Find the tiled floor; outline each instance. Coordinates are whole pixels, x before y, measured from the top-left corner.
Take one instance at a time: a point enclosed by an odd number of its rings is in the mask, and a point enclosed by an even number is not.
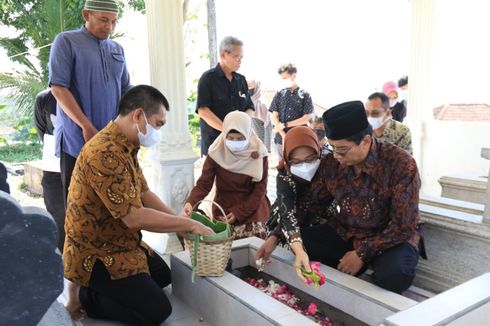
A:
[[[171,316],[161,325],[163,326],[212,326],[204,320],[200,320],[201,317],[180,300],[173,295],[171,289],[171,285],[163,290],[168,297],[172,305],[173,310]],[[101,320],[89,318],[85,318],[80,322],[75,323],[76,326],[124,326],[126,325],[119,322],[113,321]],[[65,290],[58,299],[64,307],[67,298],[66,293],[66,283],[65,286]],[[166,263],[170,265],[168,254],[162,256]],[[54,320],[51,324],[49,321],[45,325],[57,325]],[[172,248],[177,249],[179,248],[176,243]],[[175,236],[175,241],[178,241]]]
[[[199,315],[192,310],[185,304],[173,295],[171,291],[171,285],[163,290],[167,295],[172,305],[173,310],[171,315],[161,326],[165,326],[212,326],[204,320],[201,320]],[[88,318],[86,318],[81,321],[74,324],[77,326],[124,326],[126,325],[119,322]],[[66,301],[66,293],[63,293],[58,299],[63,305]],[[58,325],[53,320],[50,324],[49,320],[46,325]]]

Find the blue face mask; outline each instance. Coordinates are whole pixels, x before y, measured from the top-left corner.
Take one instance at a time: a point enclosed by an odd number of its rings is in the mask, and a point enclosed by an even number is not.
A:
[[[147,120],[146,115],[144,115],[145,120],[146,124],[146,134],[143,134],[140,130],[137,123],[136,126],[138,131],[138,135],[139,141],[141,146],[148,147],[152,147],[156,145],[160,142],[161,138],[160,132],[154,128],[149,124]]]

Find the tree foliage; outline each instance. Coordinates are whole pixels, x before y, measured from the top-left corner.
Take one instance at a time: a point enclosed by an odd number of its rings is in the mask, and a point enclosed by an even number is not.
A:
[[[86,0],[0,0],[0,25],[9,27],[14,31],[13,36],[5,37],[0,37],[0,46],[4,48],[11,60],[20,64],[23,68],[12,72],[0,74],[0,88],[8,90],[8,99],[15,104],[17,111],[27,116],[31,116],[35,101],[36,94],[46,88],[48,84],[48,66],[50,46],[57,34],[63,31],[80,28],[84,22],[81,14]],[[130,0],[127,4],[122,6],[123,11],[129,7],[144,12],[144,0]]]
[[[0,23],[15,29],[17,35],[14,37],[4,37],[0,38],[0,46],[4,47],[12,60],[25,66],[33,72],[37,73],[46,86],[47,83],[48,73],[49,46],[59,32],[80,27],[83,23],[83,19],[81,14],[85,1],[83,0],[4,0],[0,5]],[[42,48],[37,51],[33,52],[39,61],[39,69],[32,63],[27,55],[17,55],[29,50],[29,48]]]

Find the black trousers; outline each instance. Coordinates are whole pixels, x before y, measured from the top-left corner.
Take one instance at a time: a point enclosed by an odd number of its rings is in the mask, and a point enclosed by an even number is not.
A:
[[[148,326],[159,325],[170,316],[172,309],[171,305],[162,288],[171,283],[171,275],[169,267],[166,264],[156,253],[148,257],[148,262],[150,274],[143,273],[116,280],[111,280],[110,276],[102,262],[98,260],[95,264],[92,272],[89,287],[81,287],[79,296],[83,308],[88,316],[92,318],[114,320],[122,322],[129,325]]]
[[[63,188],[62,184],[61,175],[59,172],[55,172],[43,171],[42,183],[44,198],[44,203],[48,212],[51,214],[57,226],[58,230],[58,247],[62,253],[63,251],[65,233],[64,231],[65,211],[65,207],[64,202],[60,199],[63,198]]]
[[[370,263],[365,265],[357,275],[361,274],[368,268],[368,264],[373,270],[372,279],[373,283],[385,289],[398,293],[405,291],[412,283],[415,276],[415,268],[418,262],[419,255],[419,251],[411,245],[407,243],[402,243],[383,252],[375,257]],[[333,268],[337,268],[340,259],[344,256],[346,252],[353,250],[353,245],[352,240],[347,242],[340,238],[336,232],[326,224],[301,229],[301,233],[305,249],[311,261],[319,261]]]
[[[76,158],[62,151],[61,150],[60,163],[61,179],[62,183],[63,197],[65,209],[66,211],[67,204],[67,200],[68,190],[73,170],[75,166],[76,160]]]

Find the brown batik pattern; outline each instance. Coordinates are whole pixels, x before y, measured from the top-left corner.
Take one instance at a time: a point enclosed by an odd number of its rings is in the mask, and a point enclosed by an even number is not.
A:
[[[313,192],[307,196],[328,205],[333,200],[337,201],[336,214],[326,222],[345,240],[353,239],[354,248],[359,256],[363,261],[368,262],[375,256],[380,254],[385,250],[398,244],[406,242],[417,248],[420,239],[419,226],[420,217],[418,208],[420,181],[416,162],[407,152],[396,146],[389,144],[379,144],[374,141],[359,175],[355,174],[352,166],[342,166],[330,154],[323,160],[319,168],[321,176],[315,180],[316,184],[312,186]]]
[[[286,247],[292,242],[301,239],[300,228],[325,223],[328,218],[334,214],[334,203],[326,203],[318,200],[320,197],[310,195],[319,192],[310,188],[315,187],[323,187],[321,183],[313,182],[319,178],[319,174],[315,175],[311,183],[303,183],[295,180],[290,173],[285,170],[280,170],[277,175],[276,180],[276,199],[272,207],[270,219],[267,223],[268,235],[273,234],[277,236],[281,244]]]
[[[73,173],[68,196],[68,203],[65,226],[66,237],[63,255],[65,277],[78,284],[87,286],[93,267],[97,259],[101,261],[108,271],[112,279],[118,279],[149,271],[145,252],[148,248],[141,240],[141,234],[138,230],[128,228],[120,218],[125,216],[133,210],[142,206],[140,195],[149,189],[136,157],[138,149],[131,144],[112,121],[84,146],[77,160]]]

